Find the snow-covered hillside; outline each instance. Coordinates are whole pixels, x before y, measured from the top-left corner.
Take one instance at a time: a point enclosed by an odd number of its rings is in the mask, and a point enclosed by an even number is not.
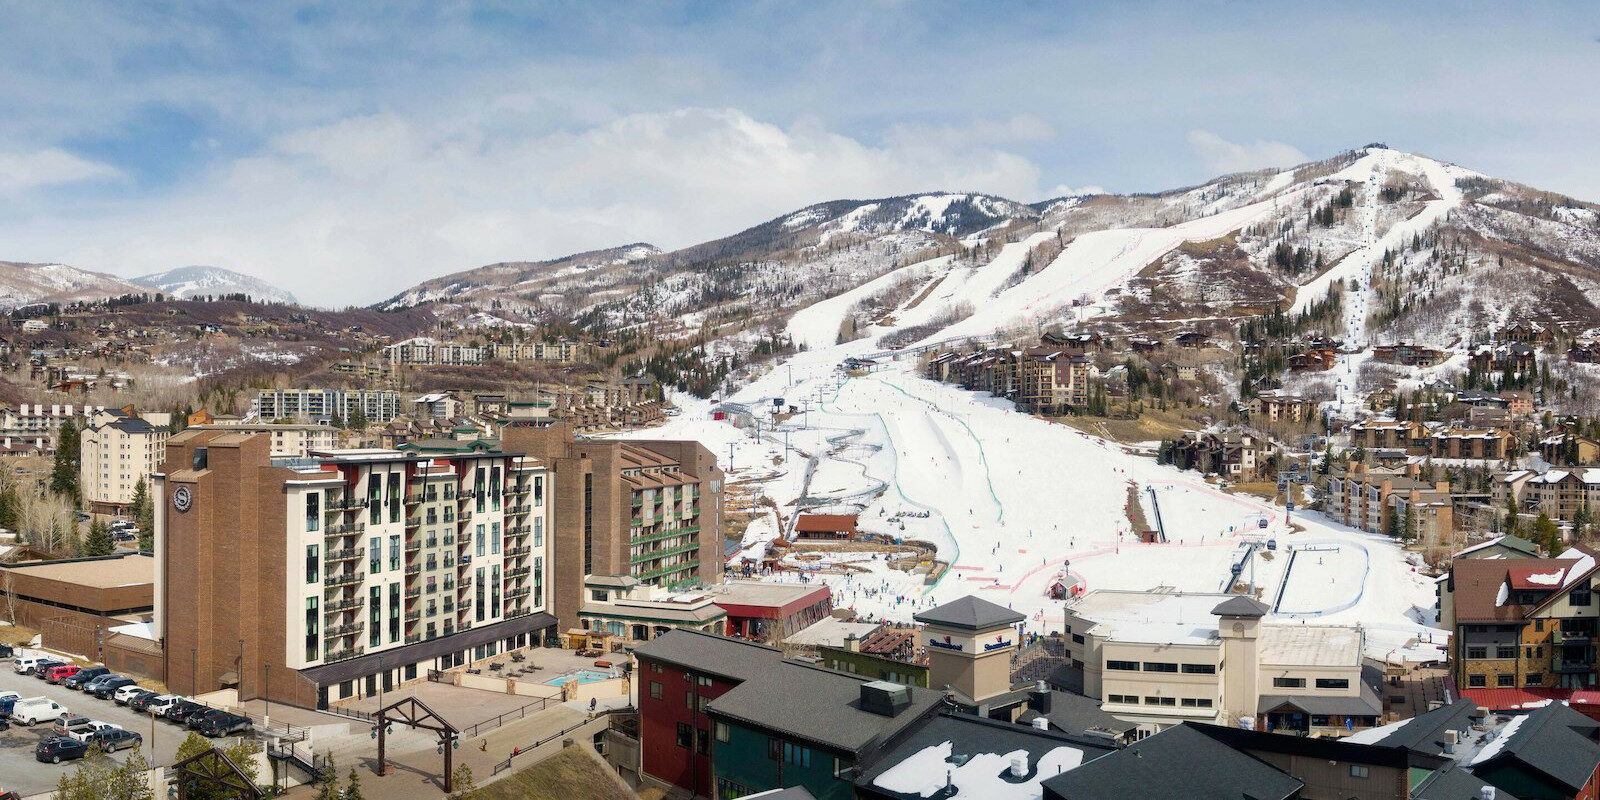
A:
[[[98,299],[118,295],[145,292],[147,288],[114,276],[62,264],[21,263],[0,261],[0,309],[8,310],[40,302],[67,302]]]
[[[133,278],[131,282],[157,290],[172,298],[187,299],[199,296],[216,296],[234,294],[244,294],[259,302],[298,303],[290,292],[253,276],[216,266],[187,266]]]

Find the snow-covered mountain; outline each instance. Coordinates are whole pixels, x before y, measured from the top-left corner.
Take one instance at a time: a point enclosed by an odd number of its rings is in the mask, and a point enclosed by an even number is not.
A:
[[[261,279],[221,267],[209,266],[186,266],[130,279],[134,283],[159,291],[172,298],[181,299],[210,295],[244,294],[255,300],[265,302],[298,303],[291,293]]]
[[[391,310],[431,303],[495,307],[508,300],[516,307],[537,303],[541,293],[565,279],[582,276],[644,261],[662,252],[648,243],[633,243],[616,247],[580,253],[544,261],[501,262],[445,275],[414,286],[376,305],[381,310]]]
[[[141,292],[147,289],[115,276],[56,263],[28,263],[0,261],[0,311],[42,302],[70,302]]]

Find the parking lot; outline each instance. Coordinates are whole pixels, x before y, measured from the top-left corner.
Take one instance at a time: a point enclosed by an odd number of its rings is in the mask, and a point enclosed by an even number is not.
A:
[[[72,713],[115,724],[139,733],[144,739],[141,751],[154,765],[165,766],[173,763],[176,749],[187,734],[187,730],[164,720],[155,720],[153,736],[151,718],[132,711],[126,707],[29,676],[16,674],[8,658],[0,665],[0,691],[18,691],[25,697],[45,696],[64,706]],[[0,790],[16,791],[24,797],[53,790],[61,774],[76,769],[76,762],[64,762],[58,765],[36,762],[33,752],[38,741],[51,735],[51,724],[42,722],[35,727],[15,726],[0,733]],[[122,751],[108,756],[121,763],[131,751]]]

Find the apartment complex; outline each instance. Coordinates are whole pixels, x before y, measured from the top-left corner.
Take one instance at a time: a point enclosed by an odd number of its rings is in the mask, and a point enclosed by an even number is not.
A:
[[[1345,468],[1330,471],[1324,509],[1325,515],[1346,525],[1373,533],[1387,534],[1398,530],[1402,536],[1431,544],[1449,543],[1454,535],[1453,504],[1448,481],[1429,483],[1419,479],[1420,472],[1414,464],[1395,469],[1368,466],[1360,462],[1350,462]],[[1410,530],[1404,530],[1409,511]]]
[[[1100,374],[1086,353],[1056,346],[1042,345],[1023,349],[995,348],[967,354],[952,352],[937,354],[928,364],[929,378],[956,383],[969,390],[986,392],[1011,399],[1026,410],[1045,413],[1057,413],[1087,405],[1092,380]]]
[[[550,478],[539,460],[490,448],[312,451],[303,458],[272,456],[270,435],[211,429],[183,431],[168,439],[164,469],[156,475],[156,639],[164,643],[167,683],[175,691],[191,695],[234,686],[242,699],[263,697],[309,708],[365,695],[488,655],[539,642],[555,632],[547,572]]]
[[[339,432],[337,428],[327,425],[261,422],[245,422],[235,418],[226,421],[188,426],[197,430],[221,430],[234,432],[257,433],[269,436],[271,441],[270,456],[307,457],[311,452],[337,449],[339,445]]]
[[[1266,390],[1250,399],[1246,405],[1246,409],[1253,424],[1269,424],[1278,423],[1299,424],[1313,420],[1320,405],[1319,401],[1295,393],[1282,390]]]
[[[1503,509],[1509,500],[1524,512],[1535,514],[1544,513],[1553,519],[1571,523],[1585,507],[1592,513],[1600,513],[1600,468],[1576,468],[1572,469],[1549,469],[1541,473],[1525,470],[1517,470],[1498,477],[1493,487],[1493,499]]]
[[[1509,431],[1493,428],[1458,427],[1406,420],[1373,419],[1352,424],[1348,429],[1352,445],[1370,450],[1387,449],[1400,450],[1409,454],[1451,459],[1502,460],[1507,458],[1515,438]]]
[[[695,441],[577,439],[567,422],[540,427],[505,426],[501,443],[507,450],[529,454],[548,468],[558,489],[555,498],[555,554],[550,576],[555,588],[551,609],[565,628],[578,628],[585,580],[594,575],[627,575],[643,583],[674,589],[719,582],[722,575],[721,541],[722,475],[713,453]]]
[[[1170,454],[1172,464],[1180,469],[1194,469],[1204,474],[1215,474],[1237,481],[1253,481],[1273,478],[1270,472],[1276,465],[1276,448],[1268,438],[1248,432],[1204,432],[1186,434],[1173,442]]]
[[[80,455],[79,482],[83,500],[92,514],[124,517],[130,513],[137,484],[157,471],[165,456],[164,445],[169,435],[168,427],[154,425],[140,417],[102,412],[80,432]]]
[[[1600,607],[1592,593],[1597,561],[1587,553],[1571,551],[1558,558],[1457,559],[1439,586],[1440,625],[1452,632],[1449,663],[1454,679],[1465,695],[1488,705],[1488,697],[1475,696],[1474,690],[1511,689],[1582,689],[1596,684],[1597,611]]]
[[[535,361],[558,362],[572,362],[578,356],[578,345],[572,342],[514,342],[494,344],[463,344],[443,342],[427,337],[415,337],[383,348],[383,360],[390,365],[472,365],[494,360],[517,362]]]
[[[23,403],[14,405],[0,405],[0,448],[12,450],[24,447],[31,447],[46,453],[54,451],[61,424],[69,421],[80,422],[91,415],[106,409],[96,406],[53,403]]]
[[[400,413],[400,395],[392,390],[298,389],[261,390],[252,402],[250,417],[257,420],[268,421],[286,420],[307,421],[325,425],[336,419],[349,420],[358,413],[370,423],[387,423]]]
[[[1094,590],[1069,603],[1066,609],[1067,658],[1082,672],[1084,694],[1103,701],[1102,709],[1153,731],[1186,721],[1233,724],[1243,719],[1259,729],[1341,736],[1354,729],[1374,726],[1383,710],[1375,690],[1361,679],[1363,635],[1359,628],[1272,623],[1267,606],[1243,595]]]

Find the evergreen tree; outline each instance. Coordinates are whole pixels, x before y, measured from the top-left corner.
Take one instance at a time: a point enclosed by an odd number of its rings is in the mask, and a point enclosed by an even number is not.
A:
[[[358,431],[364,431],[368,424],[368,420],[361,408],[357,407],[350,414],[348,420],[349,427],[353,430]]]
[[[133,507],[135,523],[139,531],[139,549],[148,552],[153,551],[153,502],[149,494],[144,478],[140,477],[136,482],[133,501]]]
[[[344,800],[364,800],[364,796],[361,794],[359,775],[353,766],[348,773],[347,784],[343,796]]]
[[[1558,525],[1546,514],[1541,512],[1534,523],[1532,531],[1532,537],[1534,541],[1544,548],[1547,556],[1553,556],[1560,551],[1562,544]]]
[[[1519,517],[1514,498],[1508,495],[1505,522],[1501,531],[1506,535],[1513,536],[1519,535],[1519,527],[1518,523]]]
[[[466,763],[460,763],[452,773],[452,793],[447,797],[451,800],[474,800],[479,794],[472,771]]]
[[[49,484],[51,491],[68,496],[75,506],[80,496],[79,481],[79,464],[81,445],[78,428],[73,420],[69,419],[59,427],[57,446]]]
[[[1416,537],[1415,523],[1413,508],[1408,502],[1403,515],[1403,519],[1401,523],[1401,538],[1405,541],[1409,542]]]
[[[88,535],[84,542],[82,549],[82,556],[101,556],[110,555],[115,552],[115,546],[106,524],[100,520],[96,520],[91,523]]]

